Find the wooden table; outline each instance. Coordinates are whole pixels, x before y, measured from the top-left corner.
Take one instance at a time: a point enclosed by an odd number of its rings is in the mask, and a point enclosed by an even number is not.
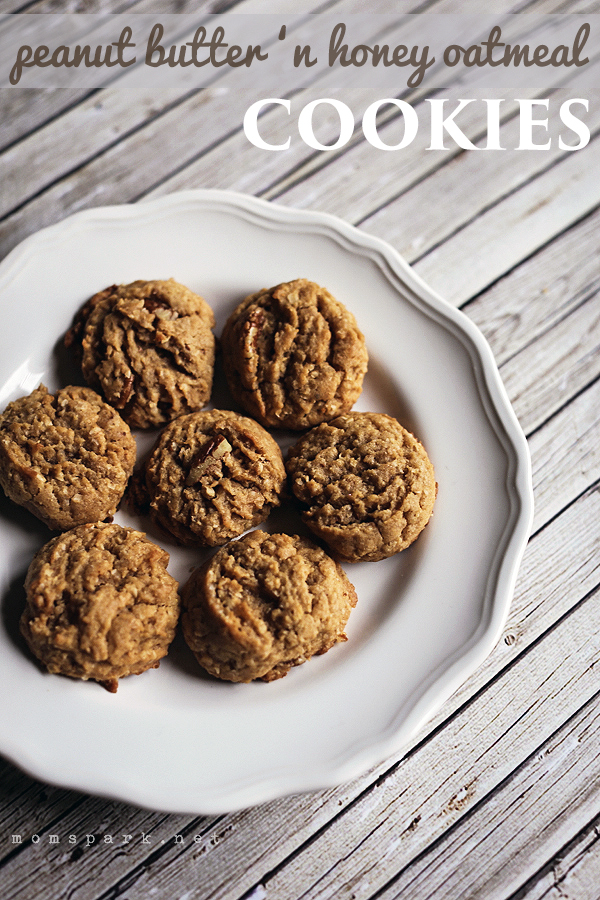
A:
[[[268,153],[251,146],[241,128],[243,110],[262,93],[232,96],[217,89],[127,93],[116,85],[103,90],[5,90],[0,94],[1,172],[0,258],[28,234],[79,209],[136,200],[193,187],[232,188],[288,205],[332,212],[393,244],[431,286],[460,308],[481,328],[491,345],[510,398],[530,444],[536,505],[534,524],[504,635],[487,660],[401,753],[350,783],[221,816],[164,815],[38,783],[5,762],[0,763],[0,881],[2,898],[94,900],[155,898],[277,900],[467,898],[600,898],[600,665],[600,110],[598,93],[589,92],[591,143],[578,153],[558,149],[555,125],[551,150],[482,153],[466,150],[427,151],[422,142],[397,154],[373,149],[359,133],[339,152],[320,153],[295,140],[288,152]],[[292,12],[300,8],[292,2],[183,3],[175,11]],[[531,0],[502,7],[537,13],[599,11],[584,0]],[[486,10],[484,4],[431,0],[401,8],[445,12]],[[70,4],[3,0],[2,11],[53,12]],[[515,101],[506,101],[503,112],[506,146],[514,147],[518,121]],[[474,143],[484,139],[480,117],[465,110],[461,126]],[[359,114],[371,97],[354,88],[344,98]],[[274,140],[286,121],[273,110],[263,123]],[[135,11],[169,11],[156,0],[141,0],[128,6]],[[426,86],[404,94],[423,113]],[[322,97],[326,82],[304,88],[301,101]],[[116,3],[72,5],[77,9],[124,9]],[[577,72],[559,86],[577,97]],[[462,96],[448,74],[448,96]],[[332,0],[327,9],[352,9]],[[60,834],[60,844],[49,844],[49,834]]]

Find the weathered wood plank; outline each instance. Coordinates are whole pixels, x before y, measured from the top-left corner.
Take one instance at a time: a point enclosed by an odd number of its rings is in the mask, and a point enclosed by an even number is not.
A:
[[[570,544],[565,539],[564,543],[560,540],[561,546],[565,546],[568,554],[572,555],[578,551],[581,552],[581,548],[577,548],[577,545]],[[576,533],[576,524],[577,520],[576,519],[572,521],[570,519],[566,528],[566,536]],[[293,819],[292,813],[289,807],[288,807],[281,821],[281,828],[284,828],[284,822]],[[559,585],[560,583],[560,576],[563,571],[561,568],[561,558],[560,555],[554,558],[555,564],[557,567],[556,571],[559,573]],[[523,641],[528,639],[521,633],[518,636],[517,640],[513,646],[523,647]],[[269,815],[272,810],[264,810],[264,817],[261,821],[265,822],[264,828],[268,827],[266,823],[269,821]],[[327,821],[324,817],[322,810],[320,808],[319,813],[321,818],[317,817],[317,821],[322,822]],[[242,844],[245,845],[248,839],[246,834],[241,835]],[[307,812],[305,808],[302,811],[304,815],[303,821],[307,816]],[[310,809],[310,805],[316,801],[312,798],[307,808]],[[294,801],[290,804],[292,809],[294,809],[296,801]],[[273,859],[266,854],[265,854],[269,863]],[[315,821],[311,819],[311,826],[315,826]],[[254,821],[249,827],[254,827],[256,819]],[[535,565],[531,571],[535,573],[536,568]],[[541,562],[541,566],[546,566],[546,563]],[[335,794],[336,798],[339,798],[339,794]],[[242,830],[246,827],[243,823]],[[552,558],[551,553],[548,558]],[[509,648],[501,648],[505,650]],[[264,841],[264,833],[262,836]],[[568,574],[564,577],[569,577]],[[331,808],[329,812],[331,815]]]
[[[65,160],[71,160],[70,169],[74,166],[76,159],[74,143],[76,138],[71,133],[69,117],[81,102],[94,106],[102,92],[85,89],[50,89],[8,88],[0,91],[0,120],[2,124],[0,148],[8,146],[60,116],[66,117],[62,132],[54,130],[57,138],[58,152]],[[223,6],[233,12],[259,12],[265,8],[263,0],[175,0],[138,0],[127,2],[98,0],[85,10],[73,8],[81,5],[81,0],[73,0],[73,4],[66,4],[61,0],[44,0],[25,11],[45,14],[50,11],[71,12],[133,12],[137,14],[154,12],[192,14],[201,16],[220,12]],[[281,13],[293,12],[288,0],[282,0]],[[129,97],[130,113],[135,120],[136,104],[134,98]],[[155,92],[154,104],[157,109],[162,106],[161,92]],[[69,154],[65,153],[64,140],[65,134],[69,135]],[[123,129],[123,123],[115,120],[111,124],[118,131]],[[186,92],[176,91],[166,97],[167,104],[171,102],[173,93],[180,96]],[[117,84],[122,84],[129,74],[129,69],[118,79]],[[142,108],[147,101],[142,97]],[[96,142],[97,149],[103,144]]]
[[[20,88],[16,90],[0,89],[0,119],[2,123],[2,130],[0,136],[0,148],[5,148],[40,126],[54,115],[58,115],[89,96],[89,91],[82,89],[46,89]]]
[[[101,12],[112,13],[118,11],[120,7],[127,7],[129,0],[90,0],[70,0],[70,2],[63,2],[63,0],[0,0],[0,14],[32,14],[64,12],[71,12],[92,13]],[[60,9],[56,9],[60,4]]]
[[[401,151],[391,152],[378,151],[377,166],[373,167],[373,148],[358,136],[353,145],[338,153],[314,155],[289,175],[274,184],[263,196],[288,205],[317,208],[342,216],[352,209],[352,223],[362,224],[369,218],[369,229],[378,229],[378,210],[395,206],[389,202],[402,195],[413,186],[415,191],[424,180],[428,184],[433,172],[465,153],[450,140],[446,142],[447,150],[431,150],[429,131],[430,111],[426,99],[431,92],[423,89],[403,98],[410,101],[419,117],[419,132],[413,143]],[[473,142],[479,145],[485,142],[485,107],[481,97],[505,99],[501,109],[501,121],[506,122],[518,112],[518,105],[515,99],[506,96],[508,91],[481,89],[477,72],[472,74],[468,85],[450,84],[443,94],[450,100],[466,97],[480,99],[464,108],[458,119],[462,131]],[[388,238],[410,260],[424,252],[412,226],[409,213],[400,205],[395,216],[391,217],[392,226],[399,229],[397,238],[390,232]],[[397,115],[383,112],[381,119],[380,136],[392,146],[401,136]],[[558,71],[547,85],[561,88],[558,96],[578,96],[578,79]],[[514,152],[489,151],[483,152],[469,151],[466,155],[480,163],[485,159],[492,169],[505,155],[514,162]],[[531,90],[518,91],[520,99],[548,96],[548,90],[542,93]],[[341,182],[337,173],[342,155],[345,172],[352,176]],[[513,135],[507,133],[503,145],[509,147],[517,146]],[[369,172],[368,191],[360,180],[361,172]],[[365,101],[358,100],[358,108],[361,112],[372,98],[367,97]],[[459,201],[473,193],[471,186],[467,190],[458,195]],[[401,229],[406,214],[408,237]],[[445,198],[437,195],[432,205]],[[528,155],[522,150],[519,156]],[[305,178],[311,178],[307,186]]]
[[[533,528],[535,532],[554,516],[559,514],[568,500],[560,485],[561,480],[567,483],[571,502],[591,484],[600,474],[600,381],[596,380],[592,385],[573,400],[542,428],[529,437],[529,443],[532,457],[533,479],[535,487],[535,508]]]
[[[0,247],[3,254],[32,231],[78,209],[97,204],[129,201],[149,186],[148,181],[161,180],[161,174],[176,164],[183,144],[189,147],[186,153],[197,147],[196,128],[201,129],[202,121],[216,105],[225,103],[222,95],[207,89],[186,103],[187,121],[181,122],[179,108],[165,113],[108,150],[98,158],[50,188],[0,224]],[[441,257],[444,248],[439,248],[417,264],[417,270],[455,302],[462,302],[493,280],[482,281],[492,267],[489,260],[476,264],[495,239],[503,250],[499,235],[487,233],[485,223],[501,221],[514,228],[515,238],[509,265],[517,264],[522,232],[528,237],[527,251],[531,252],[567,225],[584,215],[598,202],[593,177],[598,147],[597,141],[584,150],[589,169],[584,173],[575,153],[545,173],[521,191],[505,200],[496,217],[496,207],[472,224],[474,241],[483,230],[488,238],[483,247],[473,246],[474,260],[464,260],[465,247],[469,247],[470,235],[461,233],[453,239],[456,256],[462,247],[463,257],[453,267]],[[252,168],[241,166],[230,171],[224,187],[247,190]],[[245,99],[238,97],[229,99],[229,109],[243,117]],[[524,192],[524,203],[532,202],[528,210],[513,209]],[[497,271],[504,256],[500,253],[491,277],[498,277],[502,272]],[[456,288],[446,285],[453,275],[459,282]],[[546,204],[553,204],[547,215],[539,210]],[[441,285],[436,275],[441,269],[446,275]],[[481,209],[473,197],[474,215]],[[151,194],[162,193],[163,183]],[[560,215],[553,219],[554,208]],[[169,142],[163,141],[168,131]],[[384,226],[378,218],[378,227]],[[555,220],[556,230],[551,230]]]
[[[77,142],[92,144],[98,153],[102,145],[101,140],[85,133],[85,126],[80,124],[82,117],[78,110],[78,101],[93,105],[97,100],[98,91],[78,91],[70,96],[69,91],[53,90],[6,89],[0,92],[0,118],[4,123],[2,141],[3,147],[35,129],[41,129],[43,122],[62,114],[70,137],[70,168],[73,168],[78,155]],[[223,8],[229,13],[244,14],[274,12],[282,16],[318,12],[324,7],[329,11],[352,9],[356,4],[349,2],[319,3],[314,0],[306,0],[300,5],[292,0],[280,0],[275,11],[263,0],[203,0],[202,4],[189,0],[179,0],[165,5],[158,0],[138,0],[130,7],[134,13],[170,12],[202,16],[217,13]],[[105,89],[110,94],[124,90],[136,77],[135,69],[120,73],[114,84]],[[120,99],[130,105],[129,115],[136,121],[136,96],[130,95]],[[231,72],[215,70],[215,80],[224,81],[225,87],[231,79]],[[117,111],[103,127],[110,128],[110,123],[122,130]],[[184,99],[189,90],[167,91],[167,101],[171,103],[173,92]],[[107,118],[119,100],[111,97],[106,103]],[[159,109],[162,105],[161,92],[154,90],[154,106]],[[375,13],[390,10],[377,2],[371,9]],[[57,139],[62,150],[62,135],[54,129],[49,136]],[[214,132],[212,140],[218,140],[221,128],[212,121]],[[48,153],[48,165],[54,168],[56,163]],[[258,94],[260,83],[258,79],[252,83]],[[224,128],[224,134],[231,130],[231,121]],[[169,24],[166,25],[165,41],[169,34]],[[410,12],[414,7],[409,6],[406,11]],[[36,155],[40,156],[41,151],[36,149]],[[146,101],[142,95],[142,106]]]
[[[502,365],[508,358],[523,349],[526,344],[540,334],[549,330],[577,306],[600,289],[600,246],[598,240],[600,229],[600,210],[596,210],[503,277],[484,293],[466,305],[464,310],[483,332],[491,345],[498,365]]]
[[[556,724],[564,721],[597,693],[600,685],[596,668],[599,649],[598,635],[588,633],[587,624],[600,606],[599,590],[555,628],[552,638],[535,645],[514,666],[507,677],[499,679],[425,745],[401,763],[396,772],[368,798],[368,816],[359,802],[266,884],[268,895],[276,900],[285,896],[285,885],[293,882],[307,900],[321,900],[346,893],[358,900],[369,897],[390,877],[390,871],[403,869],[407,862],[447,831],[468,810],[485,798],[552,735]],[[561,705],[573,690],[573,705]],[[590,692],[587,699],[582,689],[587,682]],[[572,666],[566,660],[573,653]],[[383,858],[389,865],[380,866]]]
[[[174,839],[185,829],[190,817],[167,816],[151,812],[135,811],[132,817],[130,806],[118,803],[92,801],[83,804],[39,834],[39,842],[23,844],[18,855],[2,868],[3,897],[8,900],[62,897],[66,896],[88,898],[97,896],[105,888],[110,888],[125,865],[131,872],[144,857],[144,870],[151,871],[153,865],[162,865],[162,853],[179,852],[180,844]],[[21,871],[18,880],[14,881],[8,874],[11,869]],[[198,821],[195,833],[202,834],[205,823]]]
[[[414,183],[460,152],[458,148],[441,151],[426,151],[427,141],[424,126],[410,147],[396,153],[385,153],[370,146],[362,137],[358,125],[368,104],[381,98],[382,91],[361,89],[361,80],[355,78],[357,87],[352,92],[335,89],[335,95],[354,111],[357,128],[351,143],[340,151],[324,152],[308,151],[296,137],[289,150],[284,153],[267,154],[254,148],[239,130],[230,136],[223,147],[212,148],[198,160],[164,181],[151,192],[155,195],[196,186],[242,189],[291,206],[310,207],[337,214],[357,223]],[[397,95],[414,105],[422,120],[427,121],[430,108],[422,99],[443,86],[447,96],[478,96],[481,71],[473,69],[460,78],[452,71],[443,67],[430,71],[426,87],[402,91]],[[287,114],[276,108],[266,112],[261,121],[261,129],[266,139],[276,143],[285,139],[290,130]],[[311,88],[292,97],[292,112],[296,115],[305,103],[326,95],[333,77],[323,75]],[[461,115],[461,126],[469,137],[476,138],[483,129],[481,110],[470,104]],[[336,112],[321,112],[319,134],[321,142],[333,142],[339,134],[339,122]],[[390,136],[399,128],[397,111],[391,108],[381,113],[382,135],[390,144],[399,138]],[[223,172],[222,153],[235,156],[245,174],[244,181],[239,187],[231,181],[233,172]],[[503,111],[503,117],[513,114],[517,104],[508,100]],[[551,83],[564,81],[564,74],[557,69],[551,79]],[[503,96],[503,92],[485,90],[485,97]],[[535,96],[535,92],[527,91],[522,96]],[[345,86],[352,84],[348,75]],[[510,33],[510,21],[505,30]],[[338,175],[343,168],[344,178]]]
[[[152,813],[122,804],[90,798],[80,808],[39,830],[40,842],[34,845],[29,840],[32,833],[21,829],[23,840],[18,857],[13,857],[0,868],[0,878],[5,898],[29,896],[46,900],[63,896],[68,885],[71,900],[89,900],[113,889],[115,897],[127,885],[129,894],[132,885],[149,894],[156,879],[157,870],[179,870],[180,862],[193,858],[199,865],[235,832],[243,832],[247,813],[232,814],[226,817],[185,817]],[[275,810],[278,819],[287,819],[286,808],[307,825],[323,819],[318,796],[306,795],[302,797],[288,797],[268,805],[268,809]],[[226,889],[226,882],[215,872],[215,887]],[[59,840],[55,843],[50,842],[51,832]],[[178,885],[172,884],[175,897]],[[123,835],[131,835],[127,843]],[[272,839],[282,839],[280,833]],[[70,835],[77,839],[70,843]]]
[[[508,899],[511,900],[565,900],[594,900],[598,895],[598,886],[600,882],[600,846],[598,842],[600,835],[600,817],[596,817],[549,862],[524,885]]]
[[[114,14],[126,11],[135,7],[136,0],[3,0],[3,3],[8,3],[16,8],[9,12],[21,12],[29,15],[38,14],[80,13],[85,14]],[[172,0],[165,0],[168,5]],[[5,12],[3,6],[0,12]]]
[[[232,833],[222,847],[196,861],[192,853],[158,872],[155,884],[167,894],[185,869],[192,876],[199,897],[234,898],[250,887],[247,874],[255,874],[255,885],[261,883],[272,900],[284,897],[292,884],[296,895],[311,899],[354,894],[357,900],[368,897],[395,871],[399,871],[463,816],[476,803],[484,799],[552,734],[557,723],[565,721],[599,690],[598,675],[591,667],[598,654],[598,636],[587,632],[586,625],[600,607],[600,595],[598,591],[556,626],[551,640],[538,642],[439,731],[428,739],[396,767],[343,809],[327,828],[296,851],[281,868],[275,853],[273,825],[282,844],[290,846],[289,831],[296,833],[296,820],[280,820],[274,808],[259,808],[246,812],[246,828]],[[128,891],[131,900],[144,897],[143,888],[131,884]],[[590,493],[589,500],[598,515],[600,498]],[[589,583],[598,584],[597,563],[589,562],[595,568]],[[264,878],[266,864],[274,873]],[[216,887],[220,878],[228,886]],[[557,648],[555,653],[548,652],[548,645]]]
[[[151,120],[180,99],[180,91],[173,90],[137,92],[133,104],[125,91],[105,90],[94,93],[83,102],[75,106],[70,115],[60,116],[45,127],[43,140],[38,132],[13,145],[0,156],[0,162],[12,175],[4,184],[0,204],[0,216],[4,216],[70,170],[75,169],[83,163],[112,145],[144,123]],[[58,149],[65,141],[65,132],[69,135],[69,154],[59,153]]]
[[[24,823],[28,825],[30,835],[44,829],[48,822],[54,821],[85,801],[85,796],[76,792],[63,790],[34,781],[4,760],[0,760],[0,860],[10,853],[14,853],[19,846],[12,841],[12,835],[19,835]]]
[[[137,73],[128,69],[110,86],[103,90],[80,92],[74,98],[83,101],[62,109],[62,114],[11,146],[0,157],[0,165],[8,167],[12,174],[10,182],[5,185],[0,206],[0,217],[49,185],[109,148],[121,139],[188,97],[191,91],[182,87],[157,90],[153,88],[136,88],[133,94],[125,90]],[[10,125],[12,141],[19,118],[24,114],[31,129],[28,98],[8,89],[0,93],[0,113]],[[189,0],[183,0],[179,13],[209,14],[220,4],[210,0],[198,5]],[[238,14],[251,14],[264,8],[263,0],[238,0],[232,11]],[[152,12],[156,3],[142,0],[134,5],[136,14]],[[42,98],[49,93],[47,113],[52,109],[52,99],[58,91],[38,92]],[[225,70],[215,70],[215,81],[228,80]],[[218,138],[219,126],[226,131],[232,126],[219,122],[212,139]],[[69,152],[64,154],[64,134],[68,134]],[[283,4],[280,12],[283,16],[288,9]],[[211,114],[211,124],[215,125],[215,117]],[[185,117],[185,108],[180,114]]]
[[[167,92],[166,96],[171,106],[164,106],[148,92],[142,92],[141,108],[130,117],[136,126],[131,134],[126,126],[127,138],[111,143],[100,155],[59,181],[0,224],[0,257],[27,234],[81,208],[108,203],[129,202],[164,180],[165,175],[220,141],[232,130],[240,131],[248,100],[246,94],[237,90],[228,93],[224,89],[231,79],[226,72],[213,87],[196,92],[184,102],[173,105],[173,93]],[[96,92],[90,101],[72,111],[73,144],[77,138],[82,141],[81,158],[85,159],[92,151],[93,139],[90,135],[90,124],[104,112],[97,105],[102,94]],[[51,146],[41,147],[42,158],[33,159],[30,166],[23,160],[23,174],[36,163],[43,171],[43,159],[57,159],[57,141],[60,147],[59,156],[63,156],[63,129],[70,125],[68,117],[61,117],[57,126],[50,126]],[[110,99],[105,136],[114,126],[123,129],[123,102],[131,99],[118,94]],[[9,204],[21,204],[24,184],[25,197],[29,196],[27,182],[21,178],[7,197]],[[270,90],[270,74],[258,68],[253,81],[253,91]],[[311,80],[310,70],[299,73],[292,69],[286,76],[289,86]],[[250,13],[255,7],[255,0],[246,0],[236,8]],[[63,162],[57,169],[55,160],[48,171],[50,177],[57,177],[57,170],[64,172]],[[239,189],[243,189],[243,169],[237,165],[230,168],[240,176]],[[144,128],[138,128],[142,117],[149,112],[151,117]],[[29,151],[39,147],[36,134],[28,145]],[[380,11],[388,0],[378,0],[372,12]],[[11,151],[13,164],[19,153],[19,145]],[[77,151],[73,148],[68,159],[77,159]],[[301,41],[301,27],[297,34]]]
[[[561,91],[559,96],[550,100],[548,133],[543,138],[551,141],[550,150],[520,151],[517,166],[514,149],[519,143],[520,118],[516,114],[500,128],[500,142],[508,151],[465,151],[432,173],[374,215],[363,220],[361,224],[366,230],[384,236],[410,262],[414,262],[466,225],[482,211],[490,208],[561,159],[565,159],[571,154],[559,148],[558,138],[568,139],[558,113],[559,106],[565,99]],[[588,116],[583,107],[579,108],[592,134],[600,128],[600,112],[592,104]],[[485,147],[487,137],[476,141],[479,148]],[[470,267],[464,273],[465,281],[470,277]],[[579,96],[577,86],[573,84],[574,96]],[[425,160],[427,151],[421,151],[420,158]],[[600,61],[596,66],[600,79]],[[443,151],[428,151],[439,155]]]
[[[67,115],[9,151],[8,161],[21,160],[16,175],[32,172],[31,182],[18,176],[7,193],[4,211],[23,204],[28,196],[65,174],[64,154],[56,151],[58,145],[62,149],[65,126],[70,135],[69,169],[98,154],[100,145],[105,149],[101,157],[64,178],[5,223],[5,233],[13,236],[10,241],[5,237],[0,245],[0,252],[5,253],[21,237],[60,215],[97,202],[125,202],[149,191],[163,193],[194,185],[226,187],[256,193],[264,192],[305,158],[322,158],[297,141],[291,151],[281,154],[268,154],[252,146],[240,130],[248,98],[236,90],[231,96],[219,93],[230,81],[225,73],[214,92],[177,102],[173,93],[167,92],[165,98],[142,92],[138,108],[135,104],[123,123],[123,97],[117,89],[95,94]],[[271,127],[270,138],[278,140],[277,130],[288,127],[286,114],[279,108],[264,117]],[[319,98],[333,76],[326,74],[321,76],[302,101]],[[289,85],[297,88],[313,79],[309,71],[288,76]],[[254,91],[260,96],[262,74],[259,70],[252,80]],[[225,169],[222,163],[224,157],[237,159],[237,166]],[[362,82],[359,70],[348,75],[348,82]],[[439,70],[442,82],[454,77],[448,70]],[[337,117],[335,113],[328,118],[330,130],[337,127]],[[240,11],[251,11],[250,0],[235,8]],[[199,160],[180,171],[183,162],[200,156]],[[89,187],[86,201],[81,197],[83,181]],[[170,167],[178,170],[173,179],[167,179]],[[385,0],[381,6],[371,8],[374,13],[386,8]],[[389,155],[369,148],[380,159]],[[118,140],[124,133],[131,135],[128,141]],[[352,90],[348,97],[350,104],[356,95]],[[370,194],[367,190],[358,186],[361,195]],[[268,80],[263,86],[266,92],[270,87]],[[163,133],[169,136],[167,143],[163,139]],[[212,124],[207,132],[206,121]]]
[[[515,355],[502,366],[502,376],[516,413],[524,429],[528,432],[537,427],[580,390],[597,377],[600,371],[600,294],[594,294],[551,329]],[[528,360],[527,372],[522,368],[525,356]],[[537,366],[530,365],[534,357]]]
[[[600,808],[600,760],[596,751],[600,734],[600,694],[596,694],[590,702],[531,755],[506,783],[441,838],[434,847],[400,873],[379,896],[377,900],[423,900],[434,897],[438,900],[465,897],[484,900],[502,900],[517,890],[592,817],[597,816]],[[600,858],[597,845],[598,836],[595,832],[587,853],[586,866],[573,867],[569,874],[570,890],[566,878],[555,880],[556,897],[598,897]]]
[[[551,705],[568,699],[576,705],[588,689],[597,689],[597,675],[585,674],[596,636],[589,633],[586,647],[582,647],[582,622],[592,621],[596,612],[584,603],[573,622],[552,635],[551,646],[559,648],[564,662],[559,665],[542,640],[534,645],[535,662],[525,653],[515,662],[516,654],[540,634],[539,628],[550,627],[598,583],[597,531],[600,526],[600,495],[592,490],[537,535],[528,551],[521,581],[526,587],[519,591],[507,632],[512,642],[499,644],[485,666],[484,684],[499,671],[508,672],[509,688],[501,677],[466,706],[434,737],[418,736],[425,743],[410,755],[410,769],[400,779],[395,769],[385,778],[386,765],[343,788],[299,798],[289,798],[226,818],[215,831],[234,825],[221,840],[212,842],[209,833],[202,849],[188,844],[174,859],[161,858],[160,871],[154,872],[153,886],[175,885],[185,871],[198,887],[198,896],[236,897],[292,853],[329,823],[314,852],[309,868],[339,857],[349,849],[344,842],[349,835],[358,845],[373,822],[385,814],[389,818],[391,802],[398,816],[405,814],[404,829],[423,812],[422,803],[428,803],[432,820],[419,829],[419,843],[410,842],[410,854],[416,855],[446,828],[447,817],[440,815],[438,785],[443,780],[448,803],[482,766],[485,753],[493,754],[485,768],[485,778],[501,777],[497,767],[515,764],[516,735],[510,725],[516,720],[519,741],[524,738],[519,729],[534,727],[533,738],[551,722],[563,721],[569,710]],[[25,852],[2,873],[9,886],[20,881],[19,867],[30,866]],[[447,767],[464,759],[467,753],[475,754],[469,764],[473,770],[442,773],[434,767],[444,757]],[[305,862],[293,862],[277,883],[304,885],[296,865],[305,871]],[[139,887],[128,878],[128,898],[142,897],[149,886],[146,869],[141,869]],[[528,719],[520,720],[521,704],[535,707]],[[478,793],[453,810],[452,815],[482,796]],[[597,524],[581,535],[578,525],[581,521]],[[415,807],[406,794],[408,784]],[[533,689],[531,679],[537,679],[538,687]],[[108,854],[110,849],[96,848]]]
[[[452,303],[461,304],[488,286],[554,237],[586,215],[600,203],[600,183],[596,176],[600,163],[600,138],[581,151],[581,160],[576,151],[477,218],[419,261],[414,268],[430,285]]]

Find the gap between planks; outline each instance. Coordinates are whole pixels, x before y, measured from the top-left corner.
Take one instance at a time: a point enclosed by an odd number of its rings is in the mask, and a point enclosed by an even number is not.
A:
[[[564,527],[566,527],[568,533],[573,531],[571,530],[573,530],[571,525],[569,524],[568,524]],[[370,791],[371,789],[370,785],[369,788],[366,790]],[[212,876],[213,878],[214,876],[214,871]],[[444,729],[441,730],[444,730],[445,728],[447,726],[444,726]],[[425,740],[429,740],[427,737]],[[571,555],[569,554],[568,554],[569,556]],[[435,754],[434,755],[435,757]],[[235,820],[235,817],[234,818]]]
[[[194,108],[199,105],[204,113],[206,105],[195,91],[191,96],[178,97],[175,92],[167,92],[166,99],[158,100],[155,92],[143,92],[137,106],[132,108],[129,102],[126,116],[119,99],[121,92],[117,88],[95,94],[63,119],[58,119],[29,139],[14,146],[6,162],[20,158],[20,168],[29,174],[28,179],[16,177],[14,188],[6,193],[3,210],[21,208],[31,199],[48,189],[49,185],[64,179],[64,153],[57,153],[54,145],[58,142],[62,148],[65,127],[71,135],[71,149],[69,160],[78,159],[80,165],[89,162],[123,140],[123,130],[129,136],[170,112],[175,112],[186,119],[186,134],[190,131]],[[232,104],[216,98],[217,109],[206,109],[212,125],[221,118],[229,123],[220,126],[227,133],[231,130]],[[163,126],[172,133],[178,125],[168,116]],[[18,196],[24,183],[31,184],[29,197]],[[186,142],[182,134],[182,139],[175,142],[179,154],[184,150]],[[248,144],[241,133],[241,124],[235,129],[239,139]],[[317,83],[325,87],[328,79],[321,75]],[[165,176],[163,164],[155,190]],[[168,186],[170,190],[179,188],[176,181]],[[132,195],[122,195],[121,200],[132,200]],[[95,109],[99,106],[104,108],[101,116]],[[225,74],[218,83],[228,83]],[[303,76],[305,80],[311,81],[310,73]],[[100,142],[104,134],[106,142],[103,146]],[[232,152],[237,152],[239,148],[231,148]],[[205,129],[199,128],[198,133],[203,133]],[[122,190],[123,182],[121,178],[119,184]],[[228,152],[226,145],[221,152]],[[189,168],[190,159],[184,165]],[[64,194],[64,186],[58,194]],[[219,165],[218,170],[222,172],[223,166]]]

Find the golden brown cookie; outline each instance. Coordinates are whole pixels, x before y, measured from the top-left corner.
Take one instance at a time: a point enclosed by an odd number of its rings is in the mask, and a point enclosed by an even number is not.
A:
[[[171,279],[167,281],[136,281],[130,284],[109,287],[93,296],[81,309],[65,339],[65,344],[75,348],[81,361],[83,375],[89,385],[103,394],[107,401],[122,412],[123,418],[133,427],[146,428],[163,424],[180,415],[202,408],[210,398],[214,368],[215,340],[211,330],[215,323],[213,312],[203,299],[184,286]]]
[[[340,558],[349,561],[372,561],[386,558],[410,545],[426,525],[432,513],[437,489],[433,467],[425,450],[418,440],[389,415],[355,412],[337,418],[308,432],[289,451],[286,465],[293,492],[303,507],[302,518],[311,530],[328,544]]]
[[[350,409],[360,394],[368,360],[364,338],[351,312],[325,289],[306,279],[299,279],[258,292],[248,297],[239,305],[227,321],[222,337],[224,367],[231,392],[249,413],[267,427],[303,429],[328,420]]]
[[[163,431],[145,466],[142,482],[149,500],[149,512],[154,521],[169,532],[182,544],[201,546],[221,545],[266,519],[272,507],[279,505],[286,478],[281,452],[275,440],[255,421],[230,411],[212,410],[179,417]]]
[[[10,403],[0,418],[0,483],[8,497],[34,514],[53,530],[65,530],[83,523],[103,520],[114,513],[122,497],[135,463],[136,445],[129,428],[117,412],[90,388],[75,386],[66,387],[53,395],[42,385],[29,395]]]
[[[220,549],[206,564],[194,572],[182,590],[183,611],[182,622],[185,639],[202,667],[216,677],[232,682],[271,681],[286,675],[290,668],[328,650],[337,642],[346,640],[344,629],[351,611],[356,604],[356,592],[340,566],[311,541],[295,536],[254,531]]]
[[[111,692],[116,692],[119,678],[158,667],[160,659],[165,656],[175,633],[179,612],[177,582],[167,573],[168,553],[148,540],[144,534],[118,525],[97,523],[78,527],[51,540],[34,557],[26,577],[27,604],[20,621],[21,631],[33,653],[51,673],[98,681]]]

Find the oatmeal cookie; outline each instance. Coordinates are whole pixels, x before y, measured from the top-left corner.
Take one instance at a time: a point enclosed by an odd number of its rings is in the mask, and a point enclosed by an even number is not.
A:
[[[212,385],[215,351],[215,340],[211,330],[215,324],[214,314],[205,300],[171,278],[167,281],[138,281],[125,285],[114,285],[94,295],[81,309],[65,339],[65,344],[76,349],[85,379],[90,386],[102,393],[107,401],[121,412],[125,420],[133,427],[146,428],[166,423],[178,416],[201,408],[209,401]]]
[[[27,602],[20,621],[21,631],[30,649],[51,673],[98,681],[111,692],[116,692],[119,678],[158,667],[160,659],[165,656],[175,633],[179,612],[178,584],[166,571],[169,555],[139,532],[113,524],[95,524],[80,526],[53,539],[36,554],[29,568],[25,583]]]
[[[340,566],[311,541],[295,536],[254,531],[220,549],[211,560],[194,572],[182,590],[183,611],[182,622],[185,639],[202,667],[216,677],[232,682],[271,681],[286,675],[290,668],[328,650],[337,642],[346,640],[344,629],[351,611],[356,604],[356,592]]]
[[[246,298],[228,319],[222,337],[224,367],[231,392],[249,413],[267,427],[303,429],[328,420],[350,409],[360,394],[368,360],[364,338],[352,314],[325,289],[305,279],[299,279],[257,292]]]
[[[437,490],[433,467],[422,445],[392,417],[383,414],[354,412],[334,419],[311,430],[290,449],[286,463],[293,493],[303,506],[302,518],[311,530],[328,544],[345,561],[372,561],[386,558],[410,545],[426,525],[432,513]]]
[[[0,483],[7,496],[33,513],[53,530],[65,530],[84,523],[102,520],[112,515],[120,502],[135,463],[136,445],[129,428],[117,412],[89,387],[68,386],[53,395],[42,384],[32,394],[11,402],[0,417]]]
[[[256,421],[229,411],[214,410],[191,414],[178,418],[163,431],[145,466],[143,480],[149,501],[149,512],[154,521],[169,532],[182,544],[201,546],[221,545],[266,519],[272,507],[279,505],[286,478],[281,452],[275,440]]]

